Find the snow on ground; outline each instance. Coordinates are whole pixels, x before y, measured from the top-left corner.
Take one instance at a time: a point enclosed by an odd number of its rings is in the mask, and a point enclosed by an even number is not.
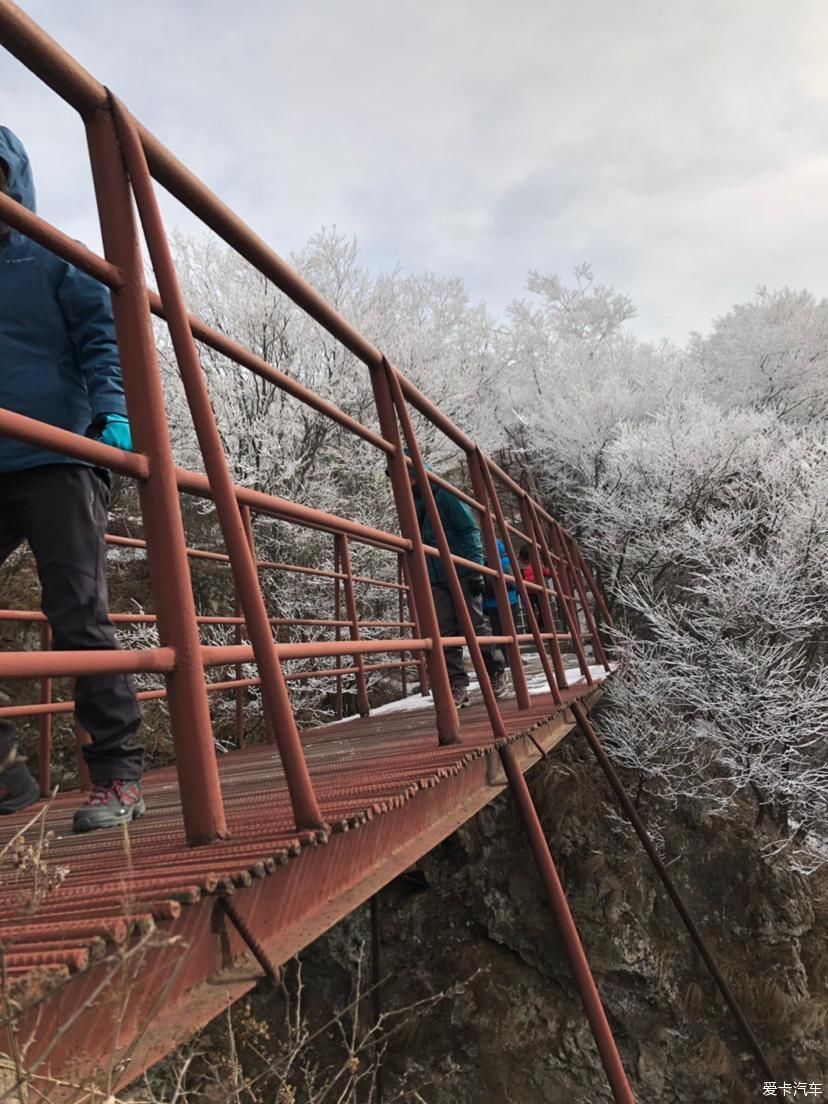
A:
[[[371,716],[379,716],[402,712],[419,710],[433,707],[433,698],[431,693],[424,696],[415,690],[408,696],[371,710]],[[550,692],[548,683],[537,656],[524,657],[524,664],[527,668],[527,684],[530,695],[542,695]],[[572,686],[583,683],[585,679],[579,667],[573,667],[566,670],[567,685]],[[591,665],[589,669],[592,677],[598,683],[608,676],[603,665]],[[479,691],[479,682],[471,677],[469,684],[469,691],[472,696]],[[341,724],[359,720],[355,715],[328,724]],[[617,665],[611,664],[612,669]]]

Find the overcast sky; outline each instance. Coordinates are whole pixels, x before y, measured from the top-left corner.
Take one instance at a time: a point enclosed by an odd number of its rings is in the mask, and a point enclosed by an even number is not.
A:
[[[578,0],[166,0],[23,0],[24,9],[130,106],[133,112],[283,255],[299,248],[324,224],[357,236],[365,263],[374,270],[395,266],[463,277],[473,299],[484,299],[496,314],[523,292],[530,268],[564,275],[583,259],[592,263],[597,278],[630,295],[637,306],[636,332],[680,342],[761,285],[807,287],[820,297],[828,295],[828,5],[822,0]],[[99,243],[82,130],[78,118],[10,56],[0,52],[0,122],[19,132],[33,156],[41,214],[91,245]],[[170,203],[168,220],[185,226],[184,216]]]

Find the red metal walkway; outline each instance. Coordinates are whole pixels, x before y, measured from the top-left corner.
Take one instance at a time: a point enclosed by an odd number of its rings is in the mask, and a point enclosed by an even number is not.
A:
[[[474,814],[508,783],[516,799],[616,1101],[631,1104],[631,1092],[522,772],[573,725],[611,667],[605,650],[612,619],[578,543],[532,494],[525,473],[508,473],[140,125],[125,106],[9,0],[0,0],[0,43],[79,114],[85,128],[105,255],[97,256],[9,196],[0,193],[0,220],[109,289],[134,452],[128,452],[1,408],[0,434],[134,479],[140,503],[143,531],[110,541],[146,552],[152,614],[119,614],[117,619],[153,625],[159,646],[116,650],[51,650],[48,626],[41,626],[41,648],[0,653],[0,678],[34,680],[38,698],[0,707],[2,718],[39,718],[41,793],[50,792],[51,717],[76,710],[72,700],[53,701],[52,679],[108,672],[159,676],[140,696],[166,699],[175,765],[146,779],[148,817],[127,831],[75,838],[68,829],[77,796],[63,795],[18,839],[25,815],[0,823],[2,1018],[0,1022],[0,1077],[11,1060],[16,1080],[56,1103],[87,1100],[90,1080],[106,1093],[126,1083],[255,983],[246,944],[260,962],[283,962]],[[186,311],[157,198],[159,183],[361,363],[374,401],[363,422]],[[384,530],[353,520],[347,500],[336,515],[235,483],[200,356],[206,345],[242,368],[239,387],[268,384],[358,441],[390,479]],[[175,465],[151,316],[166,322],[204,473]],[[359,719],[300,734],[290,690],[294,680],[327,679],[341,705],[344,678],[354,680]],[[244,743],[244,695],[257,686],[268,744],[217,757],[210,696],[231,691],[237,698],[236,743]],[[285,564],[271,539],[266,560],[255,550],[264,517],[332,536],[333,564]],[[273,572],[303,572],[333,582],[333,617],[271,608]],[[430,708],[367,717],[375,672],[396,669],[402,684],[411,666],[432,695]],[[236,609],[222,616],[198,614],[191,565],[206,558],[231,570]],[[449,546],[437,500],[447,490],[479,528],[481,543],[466,560]],[[212,500],[220,532],[209,548],[188,548],[181,495]],[[467,647],[483,701],[457,714],[445,652]],[[498,612],[499,634],[477,637],[461,577],[487,579]],[[453,454],[446,464],[462,487],[427,469],[414,424],[424,417]],[[456,636],[443,635],[429,568],[438,559],[456,612]],[[503,648],[515,698],[497,701],[483,649]],[[351,546],[360,542],[379,552],[374,578],[353,571]],[[522,662],[529,645],[543,669],[544,693],[532,693]],[[362,587],[388,595],[381,617],[367,609]],[[0,610],[2,621],[37,624],[35,610]],[[158,294],[146,286],[141,232],[154,270]],[[218,644],[205,631],[222,625],[235,641]],[[564,666],[577,662],[578,688]],[[422,541],[426,516],[435,544]],[[16,1090],[0,1086],[0,1104]]]
[[[153,614],[118,614],[118,621],[153,624],[160,646],[108,651],[50,651],[49,627],[40,625],[42,649],[0,653],[0,678],[34,680],[37,698],[0,707],[0,718],[39,718],[41,793],[50,792],[51,717],[75,711],[73,700],[53,701],[51,679],[105,672],[150,673],[160,678],[140,696],[166,699],[176,765],[146,778],[148,817],[128,830],[77,838],[69,830],[78,795],[62,795],[19,837],[32,812],[0,822],[0,1101],[19,1099],[15,1084],[54,1104],[104,1099],[250,988],[266,968],[282,963],[443,839],[508,785],[515,798],[616,1103],[635,1103],[524,776],[524,771],[578,722],[766,1076],[770,1067],[589,723],[587,712],[609,671],[610,613],[578,544],[532,493],[526,473],[509,474],[133,118],[125,106],[9,0],[0,0],[0,43],[78,113],[85,128],[105,255],[100,257],[1,192],[0,220],[110,289],[121,371],[135,451],[127,452],[0,408],[0,434],[132,478],[140,500],[143,530],[110,542],[146,552]],[[240,366],[239,387],[265,382],[359,442],[389,479],[394,508],[384,530],[335,514],[235,483],[199,355],[205,345]],[[364,366],[374,403],[364,423],[186,310],[156,195],[159,183]],[[151,316],[167,324],[204,471],[184,469],[174,462]],[[324,678],[342,707],[344,679],[353,679],[359,718],[299,734],[290,688],[296,680]],[[332,536],[333,564],[286,564],[271,540],[268,560],[257,557],[255,528],[264,517]],[[268,744],[217,757],[210,699],[227,691],[236,695],[236,743],[244,742],[245,694],[257,686]],[[269,572],[313,575],[333,583],[333,615],[268,608]],[[371,678],[395,668],[402,686],[413,666],[434,700],[422,710],[369,713]],[[231,570],[236,609],[222,616],[198,614],[193,593],[191,564],[206,558]],[[482,549],[466,560],[449,547],[437,499],[440,489],[466,505],[480,530]],[[477,637],[460,581],[470,573],[488,580],[501,627],[497,635]],[[484,699],[457,715],[444,650],[466,646]],[[181,495],[212,500],[221,533],[206,550],[187,547]],[[458,474],[459,487],[427,468],[414,427],[420,417],[453,453],[445,469]],[[457,636],[443,636],[429,576],[435,559],[441,563],[457,617]],[[500,645],[511,673],[514,698],[497,701],[482,650]],[[380,551],[374,577],[360,576],[351,567],[354,542]],[[544,692],[529,686],[522,659],[528,645],[543,668]],[[35,610],[0,610],[0,621],[37,624]],[[217,645],[205,628],[230,627],[235,642]],[[146,287],[141,232],[159,291]],[[395,599],[372,599],[367,611],[362,587]],[[436,543],[422,542],[425,516]]]
[[[17,1038],[31,1085],[56,1101],[84,1101],[89,1086],[111,1091],[128,1082],[254,985],[262,973],[218,903],[228,896],[274,964],[284,962],[425,853],[502,791],[505,783],[493,745],[488,715],[480,702],[463,711],[463,743],[444,748],[437,746],[433,709],[424,701],[421,707],[335,723],[303,734],[303,746],[329,831],[297,835],[278,755],[270,744],[233,752],[219,761],[231,837],[207,848],[189,849],[184,838],[175,769],[155,771],[146,778],[148,816],[125,831],[73,836],[70,818],[80,795],[59,795],[26,834],[26,845],[36,845],[44,830],[56,833],[43,852],[44,868],[16,869],[13,839],[35,810],[0,821],[4,898],[0,908],[7,1003],[17,1007]],[[503,702],[503,720],[522,770],[532,765],[573,727],[571,713],[539,693],[527,713],[510,701]],[[578,698],[590,703],[600,691],[581,682],[563,693],[566,704]],[[43,889],[43,880],[62,866],[66,874],[57,889]]]

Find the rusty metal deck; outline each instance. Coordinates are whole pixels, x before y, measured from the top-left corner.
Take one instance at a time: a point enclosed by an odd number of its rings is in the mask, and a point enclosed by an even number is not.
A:
[[[82,1100],[82,1092],[50,1082],[50,1073],[77,1086],[106,1083],[110,1089],[127,1082],[256,983],[259,968],[217,904],[221,895],[232,894],[237,908],[276,964],[282,963],[390,880],[500,793],[503,787],[485,707],[478,703],[463,711],[463,743],[446,748],[437,745],[433,710],[427,707],[334,723],[305,733],[303,741],[312,778],[330,831],[297,836],[275,746],[253,746],[222,757],[219,768],[232,837],[204,848],[188,848],[182,828],[175,769],[153,771],[146,777],[147,816],[126,831],[73,836],[70,819],[79,799],[76,793],[60,795],[47,810],[45,829],[55,834],[42,854],[43,869],[15,867],[21,844],[8,844],[32,816],[33,809],[0,822],[2,901],[0,905],[6,1002],[17,1005],[17,1045],[25,1049],[27,1075],[43,1076],[54,1100]],[[524,771],[540,757],[536,743],[548,750],[572,728],[572,715],[544,694],[533,696],[530,710],[519,711],[514,701],[502,702],[504,722]],[[595,696],[596,688],[579,684],[564,692],[566,702]],[[26,834],[24,851],[37,847],[44,826],[41,819]],[[59,887],[47,889],[48,880],[61,867],[67,871]]]

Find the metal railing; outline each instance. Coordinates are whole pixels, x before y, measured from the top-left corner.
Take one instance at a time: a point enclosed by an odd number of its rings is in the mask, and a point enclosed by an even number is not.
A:
[[[267,734],[278,746],[297,829],[319,828],[323,821],[288,693],[288,680],[323,675],[340,679],[354,675],[360,713],[369,710],[366,672],[416,664],[433,697],[437,740],[448,745],[463,739],[443,649],[467,645],[497,742],[507,736],[480,644],[504,645],[519,710],[531,705],[520,644],[535,646],[557,706],[567,683],[561,644],[571,645],[584,680],[593,683],[590,660],[609,669],[600,629],[612,622],[578,545],[529,493],[478,446],[130,115],[126,108],[9,0],[0,0],[0,42],[79,113],[85,126],[105,254],[101,258],[7,197],[0,194],[0,219],[110,287],[135,453],[128,453],[1,409],[0,433],[136,479],[144,525],[144,541],[113,537],[112,543],[145,549],[155,610],[159,647],[113,651],[25,651],[0,654],[0,677],[41,679],[40,703],[1,709],[0,714],[40,716],[42,756],[49,763],[48,718],[72,706],[51,701],[51,678],[100,672],[153,672],[165,675],[167,689],[143,695],[167,697],[187,839],[194,845],[227,835],[207,694],[259,686]],[[400,532],[385,531],[233,483],[195,343],[208,345],[371,445],[389,471]],[[380,433],[186,312],[155,192],[155,182],[164,187],[364,364],[370,374]],[[262,571],[303,571],[334,579],[333,640],[284,643],[274,638],[274,627],[297,621],[270,617],[259,576]],[[174,463],[152,326],[152,315],[166,320],[206,474],[185,470]],[[251,513],[330,533],[334,539],[334,570],[256,559]],[[232,618],[197,616],[187,561],[195,556],[226,563],[232,571],[237,605]],[[477,513],[487,565],[462,559],[449,549],[433,488],[447,488]],[[411,417],[413,408],[458,447],[468,467],[471,494],[426,469]],[[457,568],[471,568],[491,578],[503,635],[476,637],[462,593]],[[187,548],[179,492],[213,500],[226,551],[219,553]],[[356,582],[397,588],[400,617],[378,625],[359,619]],[[463,635],[441,638],[427,564],[436,556],[443,564]],[[364,578],[351,570],[350,542],[365,542],[397,556],[396,581]],[[549,579],[551,587],[503,572],[497,541],[503,541],[511,565],[518,564],[515,540],[528,545],[535,580]],[[424,546],[408,471],[413,468],[437,546]],[[284,674],[284,660],[351,657],[347,665]],[[198,632],[203,624],[233,625],[236,642],[218,646],[203,643]],[[139,222],[157,281],[158,295],[147,288],[139,243]],[[516,587],[528,632],[516,631],[508,586]],[[207,669],[234,666],[236,678],[208,683]],[[366,639],[360,631],[369,626],[400,631]],[[3,610],[0,617],[39,621],[37,614]],[[241,664],[256,663],[254,679],[241,678]],[[367,663],[367,656],[391,656],[390,660]]]
[[[356,575],[351,571],[347,537],[336,534],[334,546],[334,570],[256,559],[256,571],[297,573],[332,581],[334,618],[288,617],[268,617],[272,629],[310,629],[333,632],[338,643],[343,629],[348,629],[348,639],[359,641],[361,630],[394,629],[416,633],[416,621],[405,619],[410,599],[409,588],[399,581]],[[286,682],[316,679],[336,681],[334,716],[339,719],[344,716],[343,695],[344,676],[354,676],[356,704],[359,714],[368,714],[368,676],[376,672],[397,672],[404,696],[408,690],[407,670],[417,666],[423,695],[428,693],[423,653],[408,659],[404,651],[392,662],[365,663],[361,652],[352,657],[352,665],[305,669],[286,673]],[[37,718],[40,727],[39,782],[44,797],[51,792],[52,717],[74,713],[74,700],[53,700],[52,675],[43,675],[40,686],[40,699],[37,703],[0,706],[0,719]],[[261,685],[260,676],[244,677],[241,663],[237,663],[234,678],[206,682],[207,694],[232,693],[235,699],[234,738],[238,748],[245,745],[245,690]],[[355,585],[394,589],[398,595],[398,620],[362,619],[357,611]],[[0,609],[0,622],[40,628],[41,652],[51,651],[51,633],[45,615],[39,611]],[[245,622],[238,608],[233,615],[195,615],[199,627],[232,628],[240,645]],[[157,626],[157,614],[142,612],[109,612],[109,618],[118,626]],[[81,749],[89,740],[88,734],[75,722],[77,758],[82,790],[90,789],[90,780]],[[229,557],[224,553],[187,547],[187,558],[230,566]],[[106,539],[108,546],[146,552],[145,540],[108,534]],[[166,688],[139,690],[138,701],[164,700],[167,696]],[[348,595],[348,618],[341,618],[342,590]],[[245,523],[252,540],[252,522],[248,509],[243,508]],[[339,570],[338,562],[344,551],[346,570]],[[398,557],[398,575],[403,575],[402,560]]]

